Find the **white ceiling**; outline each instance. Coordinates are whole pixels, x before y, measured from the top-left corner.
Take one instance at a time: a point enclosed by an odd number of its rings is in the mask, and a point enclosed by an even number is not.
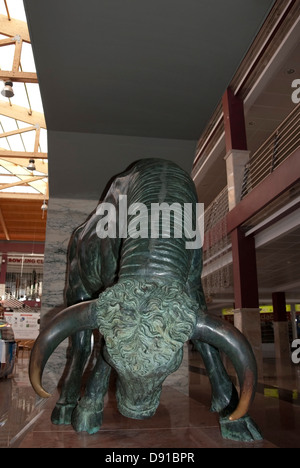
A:
[[[33,48],[48,131],[49,152],[50,196],[63,196],[62,191],[76,198],[90,197],[112,177],[109,165],[123,169],[122,154],[107,161],[108,154],[86,153],[82,161],[77,158],[75,168],[71,168],[74,158],[63,164],[69,156],[66,150],[64,158],[56,152],[57,145],[54,140],[59,132],[137,137],[191,142],[195,146],[200,135],[273,4],[275,0],[249,0],[245,3],[238,0],[196,0],[89,0],[83,4],[81,0],[39,0],[24,0],[25,7]],[[89,184],[82,184],[74,172],[86,175],[86,165],[90,168]],[[193,150],[188,161],[184,161],[185,168],[192,168]],[[100,164],[102,170],[96,179],[95,175]],[[70,172],[67,181],[64,173],[68,168]]]
[[[197,140],[201,132],[258,31],[274,1],[270,0],[250,0],[242,3],[238,0],[213,0],[209,2],[202,0],[89,0],[84,4],[78,0],[39,0],[24,0],[34,51],[48,129],[52,130]]]

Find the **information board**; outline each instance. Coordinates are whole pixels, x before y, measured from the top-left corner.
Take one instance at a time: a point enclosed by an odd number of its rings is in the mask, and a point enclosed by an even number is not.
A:
[[[15,339],[36,339],[39,333],[40,323],[40,313],[36,312],[32,313],[24,312],[4,312],[5,321],[10,324],[11,324],[15,335]]]

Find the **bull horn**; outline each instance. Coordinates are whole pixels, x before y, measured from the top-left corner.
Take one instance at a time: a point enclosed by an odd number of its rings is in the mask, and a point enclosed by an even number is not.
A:
[[[98,328],[96,321],[97,314],[95,305],[98,299],[81,303],[69,307],[59,312],[53,320],[42,330],[37,339],[31,352],[29,367],[29,376],[32,387],[39,396],[43,398],[49,398],[51,395],[43,389],[41,382],[43,371],[46,364],[49,358],[58,345],[64,340],[75,333],[87,329],[94,329]]]
[[[239,380],[240,388],[240,399],[237,407],[229,417],[229,420],[233,421],[241,418],[246,414],[255,395],[257,379],[257,367],[255,358],[251,347],[249,343],[242,333],[236,328],[227,322],[219,318],[210,316],[207,314],[198,318],[195,330],[191,339],[198,339],[215,347],[224,352],[229,358],[234,366]]]

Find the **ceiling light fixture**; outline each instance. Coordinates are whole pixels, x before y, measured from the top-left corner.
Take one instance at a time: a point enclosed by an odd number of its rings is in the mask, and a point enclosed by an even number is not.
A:
[[[14,96],[13,86],[13,82],[9,80],[4,82],[4,87],[1,92],[1,94],[5,97],[10,98]]]
[[[44,219],[45,213],[48,209],[48,206],[45,199],[44,199],[43,203],[41,207],[42,213],[42,219]]]
[[[35,160],[34,159],[30,159],[29,162],[28,167],[27,165],[27,170],[33,171],[36,170],[35,164]]]
[[[44,219],[45,212],[48,210],[48,204],[46,202],[46,191],[45,191],[43,204],[42,204],[41,208],[42,212],[42,219]]]

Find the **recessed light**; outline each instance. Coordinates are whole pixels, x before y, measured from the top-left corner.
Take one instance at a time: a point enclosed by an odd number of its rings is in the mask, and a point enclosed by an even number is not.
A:
[[[290,75],[295,73],[295,69],[294,68],[290,68],[286,70],[287,74]]]

